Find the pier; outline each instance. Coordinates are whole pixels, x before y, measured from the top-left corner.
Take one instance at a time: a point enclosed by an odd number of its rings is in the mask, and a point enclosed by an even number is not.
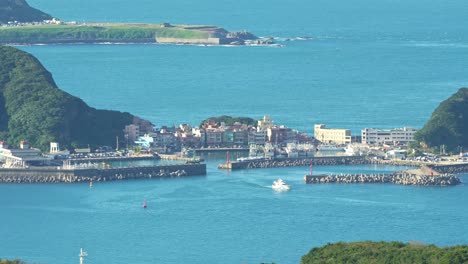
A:
[[[94,168],[88,169],[63,169],[60,167],[45,167],[6,169],[4,168],[0,169],[0,183],[74,183],[94,181],[96,182],[135,179],[144,179],[165,178],[180,177],[196,175],[206,175],[206,164],[175,164],[173,165],[163,165],[135,167],[113,168],[106,168],[98,169]]]

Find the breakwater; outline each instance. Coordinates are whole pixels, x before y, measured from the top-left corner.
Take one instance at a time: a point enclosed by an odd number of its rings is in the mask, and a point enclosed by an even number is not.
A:
[[[315,176],[307,175],[304,178],[305,182],[310,184],[329,183],[345,183],[349,184],[354,183],[387,183],[405,185],[432,186],[450,186],[457,185],[461,183],[460,179],[456,176],[452,174],[430,175],[421,175],[402,172],[398,172],[390,174],[342,174],[320,175]]]
[[[325,157],[303,158],[294,158],[272,159],[266,159],[246,161],[236,161],[219,165],[218,168],[221,169],[228,169],[232,170],[247,169],[266,168],[285,167],[303,166],[316,165],[356,165],[369,164],[371,161],[363,156],[338,156],[334,157]]]
[[[112,181],[117,180],[140,179],[164,178],[190,176],[193,175],[206,175],[206,164],[179,164],[175,165],[165,165],[138,167],[113,168],[101,169],[73,169],[43,168],[13,169],[0,169],[0,183],[74,183],[94,181]]]
[[[464,163],[462,164],[456,164],[444,165],[434,164],[428,165],[426,166],[440,173],[448,173],[453,174],[464,173],[468,172],[468,163]]]

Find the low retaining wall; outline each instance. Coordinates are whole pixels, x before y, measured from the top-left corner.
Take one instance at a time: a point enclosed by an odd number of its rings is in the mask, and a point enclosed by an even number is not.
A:
[[[65,170],[50,168],[16,169],[0,169],[0,183],[70,183],[96,181],[107,181],[133,179],[156,178],[176,177],[196,175],[206,175],[206,164],[179,164],[175,165],[163,165],[157,166],[135,167],[100,169],[83,169]]]
[[[428,175],[418,175],[399,172],[400,173],[388,174],[344,174],[319,175],[315,176],[307,175],[304,178],[305,182],[310,184],[327,183],[388,183],[406,185],[433,186],[453,186],[461,183],[459,178],[452,174],[446,174],[434,176]]]
[[[75,163],[94,162],[99,162],[120,161],[129,161],[150,160],[158,160],[161,158],[158,156],[152,155],[149,155],[145,156],[136,156],[124,157],[126,156],[120,157],[106,157],[86,158],[75,158],[65,160],[71,163]]]

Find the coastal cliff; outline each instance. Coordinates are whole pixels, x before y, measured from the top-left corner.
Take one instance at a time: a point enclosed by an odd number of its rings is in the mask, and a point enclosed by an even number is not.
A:
[[[140,119],[130,114],[116,111],[100,110],[90,107],[80,99],[61,90],[57,87],[51,75],[34,56],[12,47],[0,46],[0,140],[6,140],[12,145],[16,145],[22,140],[27,140],[34,146],[47,149],[49,142],[54,141],[59,142],[66,147],[73,147],[87,145],[95,146],[102,145],[113,145],[117,136],[123,138],[123,130],[126,125],[134,123],[139,124],[146,121]]]

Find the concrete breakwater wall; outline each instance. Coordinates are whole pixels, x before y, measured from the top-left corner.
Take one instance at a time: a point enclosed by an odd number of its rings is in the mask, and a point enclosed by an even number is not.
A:
[[[53,168],[16,169],[0,169],[0,183],[74,183],[94,181],[107,181],[133,179],[156,178],[178,177],[196,175],[206,175],[206,164],[179,164],[175,165],[163,165],[157,166],[135,167],[100,169],[78,169],[64,170]]]
[[[468,164],[466,163],[462,164],[458,164],[444,165],[428,165],[426,166],[440,173],[447,173],[454,174],[463,173],[467,173],[468,171]]]
[[[244,169],[269,168],[282,167],[307,166],[312,165],[354,165],[369,164],[370,160],[366,159],[365,157],[359,156],[341,156],[337,157],[326,157],[304,158],[292,158],[264,160],[242,161],[237,161],[225,164],[220,164],[217,168],[224,169],[229,169],[233,170]]]
[[[406,185],[433,186],[453,186],[461,183],[459,178],[452,174],[444,174],[435,176],[410,174],[401,172],[390,174],[343,174],[319,175],[315,176],[307,175],[304,178],[305,182],[310,184],[327,183],[386,183]]]

